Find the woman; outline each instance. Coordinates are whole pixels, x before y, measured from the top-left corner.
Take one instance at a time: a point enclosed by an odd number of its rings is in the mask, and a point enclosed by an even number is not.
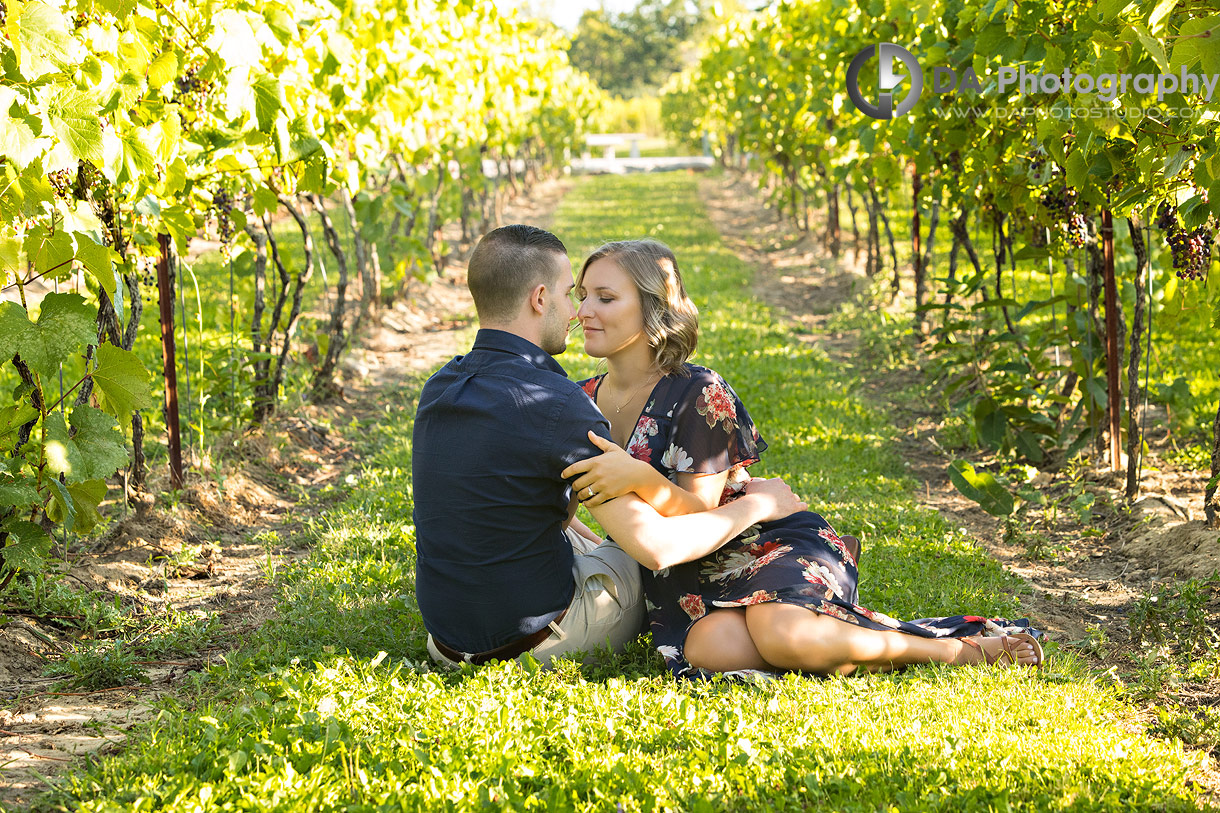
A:
[[[643,575],[653,641],[676,676],[698,676],[704,671],[798,670],[823,674],[886,670],[916,663],[1012,663],[1029,666],[1042,663],[1041,648],[1030,634],[993,635],[1010,624],[969,615],[904,623],[858,605],[856,554],[818,513],[801,512],[737,538],[704,559]],[[666,516],[707,510],[732,497],[750,477],[744,471],[766,447],[736,394],[713,370],[686,363],[697,341],[697,310],[686,293],[673,253],[660,242],[648,240],[608,243],[587,259],[575,283],[587,354],[606,360],[607,372],[581,383],[610,421],[613,445],[589,433],[605,454],[569,466],[562,476],[579,476],[574,485],[581,499],[594,505],[632,490]]]

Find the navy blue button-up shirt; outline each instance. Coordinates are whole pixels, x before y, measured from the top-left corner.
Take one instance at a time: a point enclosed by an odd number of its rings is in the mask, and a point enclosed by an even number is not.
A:
[[[495,649],[540,630],[570,604],[575,588],[572,572],[573,552],[562,531],[572,490],[559,473],[574,461],[601,454],[586,436],[590,429],[608,439],[610,426],[590,399],[543,349],[513,333],[481,328],[470,352],[453,359],[429,379],[422,390],[413,431],[413,506],[417,548],[416,591],[425,626],[438,640],[459,651],[476,653]]]

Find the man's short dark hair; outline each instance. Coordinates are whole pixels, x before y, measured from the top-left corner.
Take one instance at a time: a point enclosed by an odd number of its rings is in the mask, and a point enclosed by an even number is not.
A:
[[[467,274],[468,284],[481,322],[509,321],[516,316],[527,293],[539,283],[552,284],[556,270],[554,254],[567,255],[566,247],[556,236],[543,229],[523,224],[514,224],[495,229],[481,239],[470,257]]]

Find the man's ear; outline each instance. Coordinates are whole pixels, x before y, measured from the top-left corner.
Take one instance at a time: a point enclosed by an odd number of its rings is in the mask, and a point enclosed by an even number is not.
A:
[[[539,315],[545,314],[547,297],[551,294],[548,286],[544,283],[540,283],[531,290],[527,301],[530,308]]]

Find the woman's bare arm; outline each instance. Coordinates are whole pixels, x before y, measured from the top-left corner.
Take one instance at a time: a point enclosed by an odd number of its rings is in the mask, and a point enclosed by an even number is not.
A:
[[[574,491],[585,506],[591,508],[628,493],[635,493],[663,516],[677,516],[705,511],[718,506],[729,472],[709,474],[679,473],[677,485],[668,480],[649,464],[638,460],[616,445],[590,432],[590,439],[604,451],[600,455],[574,463],[562,472],[563,478],[577,477],[573,484]]]

